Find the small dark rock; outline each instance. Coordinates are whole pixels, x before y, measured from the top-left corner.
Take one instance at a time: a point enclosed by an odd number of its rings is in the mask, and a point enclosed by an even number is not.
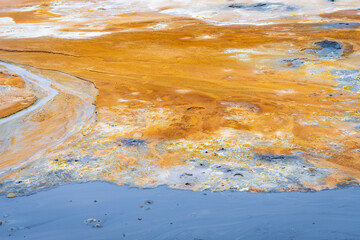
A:
[[[180,178],[184,178],[193,176],[193,174],[185,173],[183,174],[182,175],[181,173]]]
[[[121,144],[127,147],[131,147],[143,145],[147,142],[146,141],[142,139],[129,138],[125,138],[120,140]]]
[[[85,224],[92,227],[93,228],[102,228],[102,224],[101,226],[102,220],[98,219],[90,218],[86,220],[85,219]]]

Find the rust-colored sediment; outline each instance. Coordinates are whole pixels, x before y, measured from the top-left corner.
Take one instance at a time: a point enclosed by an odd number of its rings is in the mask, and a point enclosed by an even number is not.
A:
[[[25,85],[24,81],[18,76],[9,76],[8,74],[0,72],[0,119],[9,116],[30,106],[35,102],[37,98],[31,90],[25,89]],[[6,88],[1,89],[2,86]]]
[[[359,133],[344,134],[344,131],[351,131],[351,126],[347,123],[336,119],[346,115],[357,118],[359,94],[334,87],[338,85],[330,71],[330,67],[356,69],[359,57],[351,54],[359,50],[360,31],[353,29],[335,29],[330,31],[316,30],[311,24],[285,23],[278,25],[252,26],[214,26],[198,20],[178,17],[174,22],[180,27],[156,31],[124,31],[89,39],[62,39],[45,37],[32,39],[0,39],[0,52],[0,60],[29,65],[37,68],[59,70],[92,81],[98,89],[96,102],[98,122],[114,125],[127,125],[133,129],[106,137],[110,141],[115,141],[119,136],[150,139],[157,141],[176,141],[181,139],[197,141],[214,139],[226,130],[254,134],[263,140],[273,142],[272,146],[253,146],[255,152],[262,154],[291,154],[294,150],[321,155],[331,155],[327,158],[308,157],[314,163],[333,168],[360,180],[360,151]],[[320,59],[314,54],[306,53],[306,49],[314,49],[313,43],[326,39],[335,40],[347,46],[342,58],[336,61]],[[183,164],[184,156],[189,153],[169,151],[158,157],[155,165],[165,168]],[[278,63],[282,58],[299,57],[305,54],[309,60],[297,70]],[[24,100],[11,102],[14,106],[5,108],[15,112],[31,104],[36,99],[30,93],[22,92]],[[352,18],[352,13],[347,11],[324,15],[328,18]],[[346,180],[337,173],[327,180],[330,187]],[[120,22],[110,22],[104,31],[129,27]],[[0,84],[22,87],[18,80],[1,80]],[[41,19],[30,17],[31,21],[43,21],[48,15],[41,15]],[[228,51],[230,49],[250,50],[244,53]],[[0,110],[0,118],[12,112]],[[129,159],[128,164],[134,165],[136,161]],[[14,16],[15,21],[27,21]],[[105,179],[115,179],[110,173]],[[341,148],[334,148],[335,143],[341,144]],[[304,124],[316,120],[318,124]],[[307,187],[317,189],[310,182]],[[113,172],[122,170],[123,165]],[[52,125],[42,125],[46,129]],[[251,191],[260,191],[254,187]],[[311,70],[313,75],[307,74]],[[137,27],[134,23],[131,28]]]

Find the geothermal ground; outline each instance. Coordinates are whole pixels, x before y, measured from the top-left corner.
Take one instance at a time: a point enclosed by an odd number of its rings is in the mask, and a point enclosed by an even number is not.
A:
[[[177,239],[181,240],[288,239],[359,239],[360,161],[360,0],[238,0],[0,0],[0,239],[64,240]]]
[[[0,9],[0,193],[9,197],[21,196],[66,183],[102,181],[142,188],[151,188],[163,185],[178,189],[224,191],[301,191],[331,189],[350,184],[358,184],[360,177],[360,70],[359,66],[360,12],[357,1],[320,1],[310,5],[308,1],[231,2],[227,1],[118,1],[112,0],[90,1],[18,1],[1,1]]]

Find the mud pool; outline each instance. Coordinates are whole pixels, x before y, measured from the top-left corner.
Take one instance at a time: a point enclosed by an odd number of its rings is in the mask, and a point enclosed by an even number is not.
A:
[[[351,187],[329,191],[298,193],[300,192],[280,193],[219,192],[196,192],[180,190],[174,190],[163,187],[140,190],[135,188],[121,187],[112,184],[98,182],[66,185],[29,196],[10,199],[0,197],[0,219],[3,223],[0,227],[0,239],[9,239],[54,240],[67,239],[71,240],[82,239],[96,240],[101,239],[113,240],[126,239],[169,239],[188,240],[201,239],[205,240],[236,239],[360,239],[360,218],[359,213],[360,189]]]

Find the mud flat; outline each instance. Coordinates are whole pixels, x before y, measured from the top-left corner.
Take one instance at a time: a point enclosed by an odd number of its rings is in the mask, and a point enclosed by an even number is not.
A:
[[[300,192],[280,193],[218,192],[198,192],[168,189],[164,187],[140,190],[135,188],[121,187],[111,184],[100,182],[82,184],[70,184],[29,196],[11,199],[0,197],[0,219],[3,223],[0,227],[0,239],[60,240],[67,239],[71,240],[86,239],[92,240],[105,239],[109,240],[130,239],[143,239],[166,240],[170,239],[187,240],[201,239],[206,240],[231,239],[348,239],[360,239],[360,233],[359,229],[360,221],[359,210],[360,188],[348,188],[329,191],[298,193]]]

